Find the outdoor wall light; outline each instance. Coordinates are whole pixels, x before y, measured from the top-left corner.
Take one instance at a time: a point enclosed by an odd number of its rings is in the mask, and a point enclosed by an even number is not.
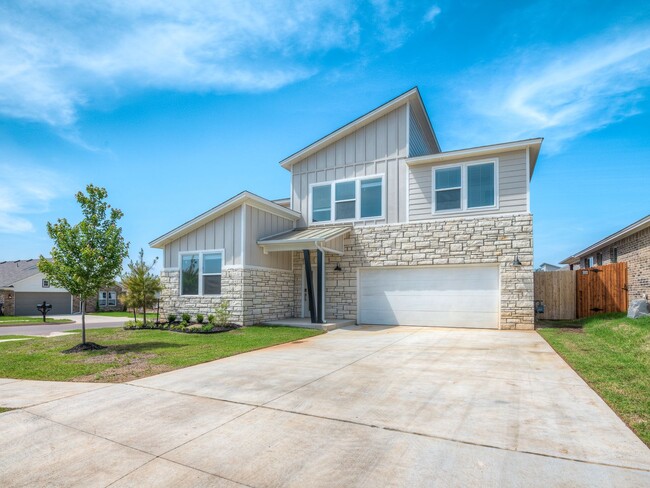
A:
[[[336,267],[333,269],[336,271],[342,271],[342,268],[341,268],[339,263],[337,263]]]
[[[522,264],[518,257],[518,255],[516,255],[513,261],[512,265],[516,267],[518,267],[522,266]]]

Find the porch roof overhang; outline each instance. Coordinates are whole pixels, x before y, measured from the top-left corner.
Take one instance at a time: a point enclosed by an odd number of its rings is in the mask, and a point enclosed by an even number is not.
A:
[[[348,226],[325,226],[321,227],[312,227],[292,230],[260,239],[256,243],[263,248],[264,253],[272,252],[287,251],[313,250],[318,249],[337,254],[343,254],[343,251],[331,245],[334,240],[344,236],[349,233],[352,227]]]

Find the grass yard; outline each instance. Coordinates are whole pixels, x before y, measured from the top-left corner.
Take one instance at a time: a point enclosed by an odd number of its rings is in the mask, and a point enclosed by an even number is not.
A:
[[[87,340],[106,346],[104,350],[62,355],[61,351],[72,347],[81,341],[78,334],[51,338],[37,338],[27,341],[0,342],[0,377],[21,379],[102,382],[123,382],[237,354],[318,335],[322,331],[289,327],[254,326],[216,334],[187,334],[156,330],[93,329],[87,332]]]
[[[18,316],[0,316],[0,326],[33,325],[43,324],[42,317]],[[57,324],[74,323],[74,320],[64,319],[59,319],[47,318],[46,322],[50,324]]]
[[[573,321],[560,322],[548,321],[540,323],[542,327],[549,326],[553,328],[542,328],[537,330],[549,343],[610,406],[641,439],[650,447],[650,317],[629,320],[624,314],[604,314],[599,316]],[[581,329],[569,328],[582,325]]]

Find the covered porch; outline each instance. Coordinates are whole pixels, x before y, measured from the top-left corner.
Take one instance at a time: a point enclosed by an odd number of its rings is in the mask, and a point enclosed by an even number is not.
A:
[[[346,326],[354,321],[326,320],[325,313],[326,296],[325,289],[326,271],[325,267],[326,253],[344,255],[344,238],[351,231],[351,226],[324,226],[301,229],[296,229],[260,239],[256,243],[262,247],[264,253],[294,251],[301,252],[304,268],[302,293],[309,312],[308,322],[298,316],[295,320],[299,319],[304,323],[314,325],[318,324],[322,330],[326,324],[336,328],[336,324],[344,322]],[[316,253],[316,270],[312,264],[312,253]]]

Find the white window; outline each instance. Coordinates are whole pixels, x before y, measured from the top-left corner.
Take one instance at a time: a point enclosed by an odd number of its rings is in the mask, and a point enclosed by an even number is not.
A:
[[[98,302],[99,306],[116,306],[117,302],[117,292],[113,291],[100,291],[99,293]]]
[[[434,167],[432,176],[433,182],[433,213],[446,212],[470,211],[476,209],[496,207],[497,197],[497,160],[484,161]]]
[[[221,295],[221,278],[223,262],[223,251],[205,251],[201,252],[184,253],[180,255],[181,272],[180,295]]]
[[[383,218],[383,192],[384,182],[382,174],[377,176],[358,178],[315,184],[311,186],[311,223],[328,222]]]
[[[50,283],[48,279],[42,279],[42,288],[48,288],[50,287]]]

